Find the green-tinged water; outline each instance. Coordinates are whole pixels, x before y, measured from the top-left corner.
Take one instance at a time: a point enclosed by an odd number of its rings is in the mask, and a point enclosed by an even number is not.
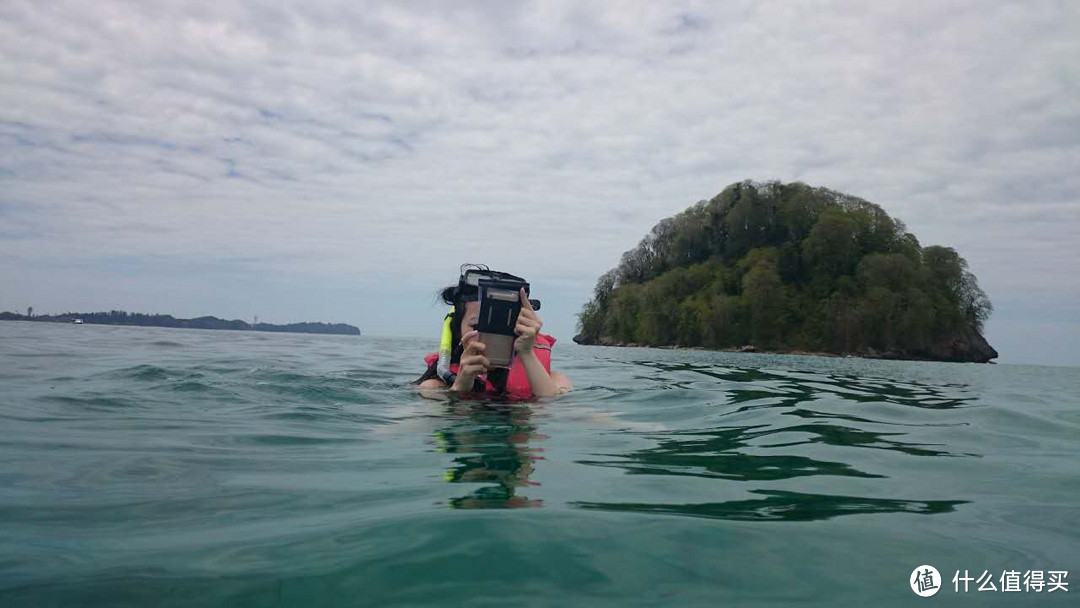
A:
[[[576,346],[563,339],[555,349],[555,367],[569,374],[577,388],[563,398],[516,405],[421,400],[406,383],[418,375],[431,341],[0,322],[0,606],[769,605],[948,604],[1077,605],[1080,561],[1080,369],[967,365]],[[1001,592],[1004,571],[1068,571],[1069,590]],[[912,570],[923,563],[936,567],[946,579],[938,595],[922,600],[908,586]],[[997,592],[953,589],[955,571],[992,575]]]

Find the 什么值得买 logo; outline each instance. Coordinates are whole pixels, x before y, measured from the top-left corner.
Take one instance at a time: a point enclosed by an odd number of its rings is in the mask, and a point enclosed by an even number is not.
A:
[[[954,593],[968,593],[973,587],[977,592],[1026,593],[1038,593],[1069,592],[1068,570],[1030,570],[1026,571],[1014,570],[1002,571],[1000,577],[996,577],[989,570],[985,570],[977,577],[965,570],[957,570],[952,580]],[[944,583],[938,570],[932,566],[923,564],[914,569],[909,577],[909,584],[913,592],[922,597],[934,596],[941,588]]]
[[[939,573],[933,566],[927,565],[920,565],[914,570],[909,578],[910,587],[915,593],[921,597],[930,597],[937,593],[941,585],[941,578]]]

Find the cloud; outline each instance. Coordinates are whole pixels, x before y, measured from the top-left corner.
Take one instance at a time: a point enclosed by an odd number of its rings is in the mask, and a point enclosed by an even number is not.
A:
[[[103,291],[120,278],[107,260],[139,256],[179,268],[242,259],[248,268],[308,286],[393,280],[418,289],[448,282],[460,261],[481,260],[553,283],[565,297],[583,299],[594,281],[658,221],[742,178],[799,180],[856,194],[882,205],[927,243],[954,245],[966,256],[992,298],[1036,311],[1039,298],[1075,299],[1080,242],[1080,63],[1080,7],[1072,3],[1007,4],[957,1],[913,8],[909,3],[502,3],[219,2],[6,2],[0,9],[0,223],[0,254],[30,270],[98,267]],[[0,271],[0,281],[32,294],[24,274]]]

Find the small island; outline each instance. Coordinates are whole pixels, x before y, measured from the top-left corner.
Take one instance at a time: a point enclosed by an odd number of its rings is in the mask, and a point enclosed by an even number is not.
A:
[[[75,323],[196,329],[235,330],[317,334],[361,335],[359,328],[351,325],[340,323],[303,322],[280,325],[265,323],[249,323],[242,320],[226,320],[211,316],[204,316],[190,319],[176,318],[170,315],[134,313],[118,310],[106,312],[82,313],[67,313],[55,315],[32,315],[32,309],[25,315],[9,312],[0,312],[0,320],[14,320],[59,323]]]
[[[699,202],[677,215],[660,221],[637,247],[623,254],[619,265],[598,278],[593,297],[579,313],[577,344],[685,347],[764,352],[829,354],[879,358],[987,363],[999,355],[982,336],[983,325],[994,308],[962,257],[949,246],[921,246],[917,238],[879,206],[852,195],[799,183],[742,181],[729,186],[711,200]]]

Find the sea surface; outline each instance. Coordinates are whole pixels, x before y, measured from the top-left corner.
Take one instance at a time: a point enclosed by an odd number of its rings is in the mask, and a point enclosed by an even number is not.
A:
[[[563,338],[555,348],[554,367],[570,375],[576,389],[561,398],[522,403],[427,401],[410,387],[433,340],[0,322],[0,606],[739,606],[930,605],[1080,605],[1080,369],[1006,365],[978,365],[578,346]],[[1068,591],[1001,591],[1011,573],[1067,571]],[[909,587],[914,569],[933,565],[943,577],[936,596],[923,600]],[[986,575],[998,591],[955,590],[953,574]]]

